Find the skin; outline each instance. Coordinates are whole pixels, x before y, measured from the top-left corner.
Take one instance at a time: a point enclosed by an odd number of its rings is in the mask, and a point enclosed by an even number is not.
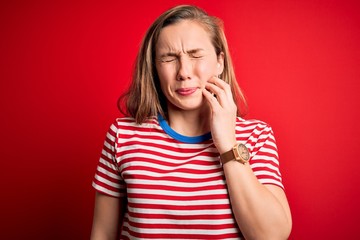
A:
[[[221,74],[223,67],[223,54],[217,56],[214,48],[206,31],[198,24],[192,21],[183,21],[174,25],[167,26],[161,31],[156,48],[156,67],[160,80],[161,88],[168,101],[168,113],[170,126],[176,131],[185,135],[192,136],[199,135],[209,130],[209,123],[206,119],[198,118],[202,115],[208,116],[210,109],[202,93],[208,81],[214,76]],[[195,122],[198,124],[188,126],[190,122]],[[188,122],[184,126],[183,122]]]
[[[160,80],[161,88],[168,101],[168,120],[171,127],[179,133],[188,136],[196,136],[211,131],[214,143],[220,154],[230,150],[236,143],[235,131],[236,115],[237,108],[233,100],[231,89],[229,85],[217,77],[223,71],[224,53],[217,55],[206,30],[195,21],[184,20],[178,23],[165,27],[161,32],[156,47],[156,67]],[[246,239],[288,239],[292,224],[290,211],[284,191],[275,185],[261,185],[255,176],[249,164],[242,164],[231,160],[223,166],[228,188],[229,196],[236,221]],[[116,239],[118,226],[121,221],[119,217],[119,203],[117,199],[97,193],[96,197],[93,230],[91,239]]]
[[[93,221],[93,225],[91,235],[91,240],[110,240],[119,239],[118,236],[119,223],[122,221],[121,217],[123,216],[122,211],[120,208],[120,202],[118,198],[113,197],[97,192],[95,198],[95,204]]]

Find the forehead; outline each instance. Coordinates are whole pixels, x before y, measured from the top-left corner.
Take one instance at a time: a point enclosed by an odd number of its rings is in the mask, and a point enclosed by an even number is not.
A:
[[[201,48],[207,50],[214,49],[211,39],[210,34],[203,25],[195,21],[187,20],[183,20],[179,22],[165,27],[160,31],[160,33],[156,45],[156,51],[184,51],[188,50]]]

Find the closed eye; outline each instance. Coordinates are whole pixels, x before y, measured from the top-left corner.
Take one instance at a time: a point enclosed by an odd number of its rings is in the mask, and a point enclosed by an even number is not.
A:
[[[172,62],[177,60],[177,57],[173,56],[165,56],[167,57],[163,57],[159,60],[164,63],[168,62]]]
[[[190,58],[195,58],[196,59],[203,58],[203,55],[201,55],[197,53],[198,54],[194,53],[196,54],[189,54]]]
[[[201,49],[194,49],[187,52],[187,53],[190,58],[199,59],[199,58],[203,58],[204,56],[204,51]]]

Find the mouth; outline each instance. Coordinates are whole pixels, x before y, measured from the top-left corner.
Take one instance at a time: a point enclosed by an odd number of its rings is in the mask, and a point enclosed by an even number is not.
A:
[[[187,96],[192,94],[199,88],[195,87],[190,87],[192,88],[180,88],[176,90],[177,93],[183,96]]]

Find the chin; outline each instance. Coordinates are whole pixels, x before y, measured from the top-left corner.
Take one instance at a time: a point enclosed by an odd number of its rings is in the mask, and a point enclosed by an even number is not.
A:
[[[195,99],[187,101],[185,102],[187,103],[183,102],[177,106],[176,107],[183,110],[188,111],[198,110],[206,106],[203,100],[193,100]]]
[[[191,96],[184,96],[186,97],[172,95],[171,97],[167,96],[168,102],[168,107],[172,108],[176,110],[190,110],[188,111],[199,109],[207,105],[206,99],[203,97],[202,93],[198,93]]]

